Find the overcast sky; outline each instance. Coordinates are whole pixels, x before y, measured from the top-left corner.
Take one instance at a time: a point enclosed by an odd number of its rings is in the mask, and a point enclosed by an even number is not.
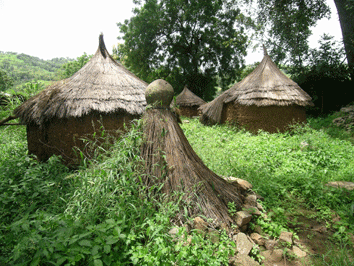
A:
[[[101,32],[103,33],[106,46],[109,52],[112,53],[112,47],[118,43],[117,37],[120,34],[116,22],[122,22],[132,16],[133,0],[101,0],[97,1],[67,0],[0,0],[0,51],[8,51],[26,54],[44,59],[51,59],[57,57],[63,57],[76,58],[80,56],[85,52],[88,54],[94,54],[98,46],[98,37]],[[331,7],[332,13],[331,20],[324,19],[318,23],[310,40],[310,46],[314,47],[317,43],[318,37],[325,33],[335,36],[339,41],[341,38],[341,32],[338,20],[338,16],[334,5],[333,0],[326,0]],[[249,50],[249,54],[246,58],[246,63],[249,64],[261,60],[263,56],[263,52]]]

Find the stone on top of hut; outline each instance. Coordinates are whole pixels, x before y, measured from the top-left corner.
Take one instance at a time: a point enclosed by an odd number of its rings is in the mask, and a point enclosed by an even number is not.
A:
[[[130,121],[141,116],[146,108],[145,91],[148,84],[138,78],[110,56],[105,46],[102,33],[99,37],[99,46],[93,57],[77,72],[69,78],[56,82],[25,102],[14,111],[15,115],[20,118],[20,122],[27,125],[27,136],[29,153],[36,155],[39,160],[47,160],[52,154],[61,155],[67,164],[76,162],[74,147],[78,147],[81,151],[85,148],[85,144],[80,138],[91,136],[100,129],[117,134],[117,130],[124,130],[124,124],[129,125]]]
[[[246,128],[252,132],[257,133],[259,129],[270,132],[283,132],[289,129],[289,125],[294,123],[305,122],[306,118],[305,106],[313,106],[311,97],[294,82],[278,69],[267,53],[264,47],[264,57],[260,64],[246,77],[241,81],[237,83],[211,102],[200,107],[201,114],[200,121],[204,124],[212,124],[228,122],[235,123]]]
[[[206,103],[205,101],[196,95],[192,92],[186,87],[185,87],[181,93],[176,97],[176,105],[178,106],[180,113],[180,115],[188,117],[198,116],[199,115],[198,108],[202,105]]]

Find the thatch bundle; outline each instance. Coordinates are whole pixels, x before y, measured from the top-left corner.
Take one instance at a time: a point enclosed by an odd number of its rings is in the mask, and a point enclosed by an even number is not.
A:
[[[202,161],[194,151],[190,145],[178,123],[175,115],[168,107],[148,108],[143,116],[144,134],[145,141],[141,149],[141,155],[145,162],[145,166],[148,174],[145,180],[146,185],[150,186],[163,183],[162,192],[172,196],[176,192],[185,192],[184,201],[188,209],[188,214],[191,216],[202,213],[209,218],[216,219],[228,223],[232,221],[228,211],[228,203],[233,201],[240,210],[242,202],[242,196],[239,188],[237,185],[229,183],[206,167]],[[149,86],[146,91],[148,94]]]
[[[106,130],[115,130],[123,128],[123,124],[142,115],[145,109],[146,103],[144,95],[147,84],[128,71],[111,57],[107,51],[101,34],[99,38],[99,46],[95,54],[84,67],[69,78],[56,82],[25,102],[13,112],[19,118],[21,122],[27,125],[29,152],[37,155],[39,159],[44,160],[53,154],[58,154],[71,159],[73,146],[82,146],[77,139],[96,132],[101,125]]]
[[[264,57],[260,64],[245,78],[226,91],[213,101],[199,108],[202,114],[200,119],[202,123],[207,124],[223,123],[227,121],[249,126],[251,130],[256,131],[262,129],[273,132],[277,130],[284,130],[287,125],[293,120],[302,121],[306,120],[304,107],[314,105],[311,101],[311,97],[304,91],[293,81],[280,71],[270,58],[264,48]]]

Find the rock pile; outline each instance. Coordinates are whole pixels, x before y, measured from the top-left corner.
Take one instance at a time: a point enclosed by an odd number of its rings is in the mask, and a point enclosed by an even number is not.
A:
[[[252,219],[262,215],[266,215],[262,206],[256,199],[263,199],[253,191],[250,183],[243,179],[231,177],[223,177],[230,182],[236,182],[244,191],[245,196],[242,211],[238,211],[233,214],[234,219],[236,224],[232,225],[231,228],[222,223],[212,222],[209,223],[200,217],[195,217],[192,222],[184,225],[188,234],[193,230],[210,239],[213,243],[217,243],[220,239],[221,231],[225,230],[229,237],[236,245],[235,255],[229,261],[229,266],[256,266],[261,265],[259,261],[264,265],[274,265],[274,263],[280,265],[287,260],[286,256],[301,258],[307,256],[306,252],[302,250],[301,244],[294,241],[292,232],[281,232],[279,239],[273,239],[266,234],[264,234],[258,225],[252,231],[249,225]],[[169,232],[170,236],[177,241],[176,236],[178,233],[178,227],[174,227]],[[183,244],[187,245],[191,245],[191,236],[188,236]]]
[[[335,125],[342,127],[343,127],[348,130],[354,130],[354,105],[349,105],[351,106],[342,107],[340,110],[340,116],[336,118],[332,121]]]

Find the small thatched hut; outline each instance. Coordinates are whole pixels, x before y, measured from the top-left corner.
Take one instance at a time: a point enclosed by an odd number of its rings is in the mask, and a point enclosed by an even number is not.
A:
[[[180,112],[180,115],[183,116],[189,117],[198,116],[199,114],[198,108],[202,105],[206,103],[206,102],[192,92],[186,87],[185,87],[181,93],[176,97],[176,105],[177,105]]]
[[[111,57],[107,51],[101,34],[99,38],[99,46],[94,56],[76,73],[72,77],[56,82],[25,102],[13,112],[27,127],[28,153],[36,155],[39,160],[47,160],[52,154],[61,155],[66,163],[70,164],[76,161],[76,157],[73,148],[77,147],[82,151],[86,145],[80,138],[89,137],[101,130],[117,134],[117,130],[123,130],[125,124],[142,115],[146,107],[145,92],[147,84],[128,71]]]
[[[200,107],[201,114],[200,121],[205,124],[212,124],[228,122],[235,123],[246,128],[252,132],[256,133],[261,129],[272,133],[278,131],[282,132],[287,130],[289,125],[295,122],[306,122],[306,117],[305,106],[312,106],[311,97],[304,91],[293,81],[280,71],[268,55],[264,48],[264,57],[260,64],[248,76],[215,99],[209,103]]]

